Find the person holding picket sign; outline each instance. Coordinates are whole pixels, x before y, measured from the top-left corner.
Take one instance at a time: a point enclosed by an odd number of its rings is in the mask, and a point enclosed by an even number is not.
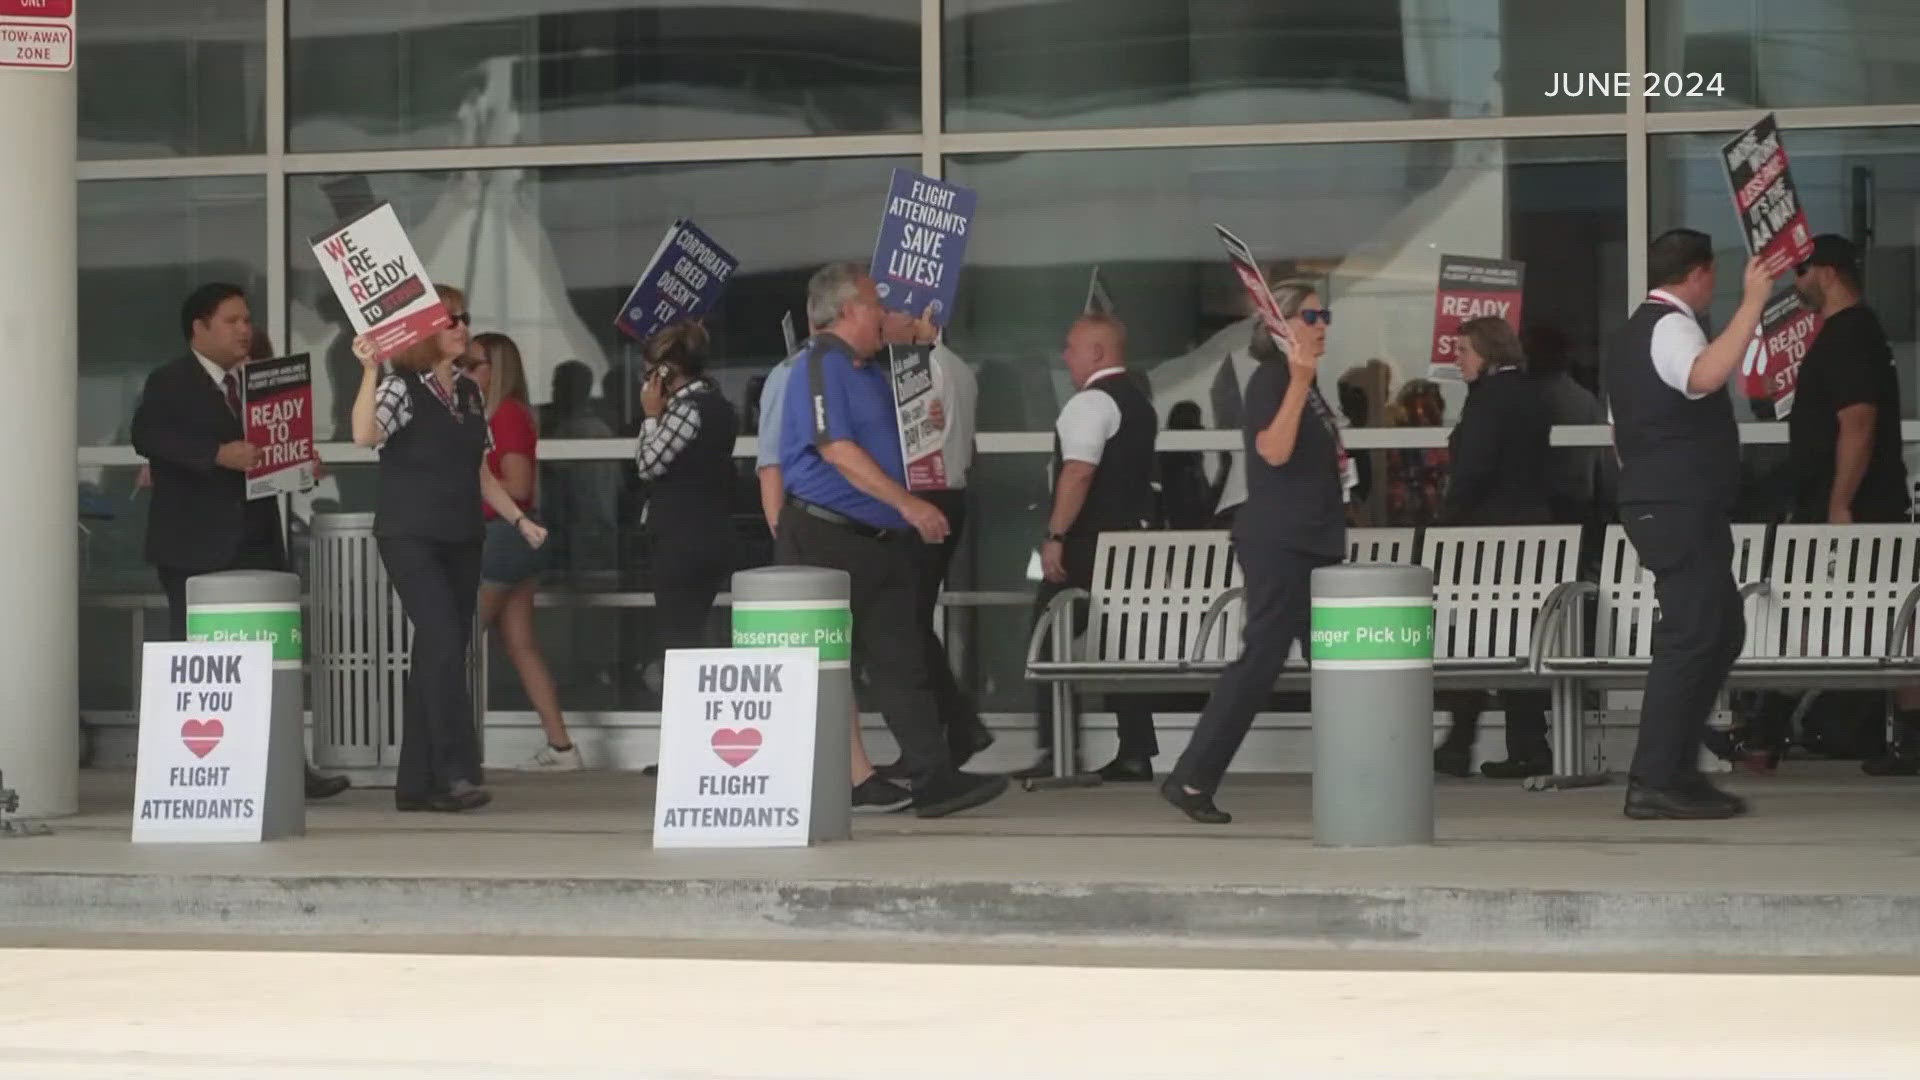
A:
[[[1160,789],[1163,797],[1197,823],[1226,824],[1232,819],[1212,798],[1295,644],[1307,649],[1311,614],[1311,575],[1314,569],[1343,562],[1346,547],[1344,453],[1333,412],[1316,387],[1317,369],[1332,315],[1310,282],[1288,281],[1272,287],[1285,339],[1278,342],[1264,324],[1255,327],[1251,353],[1259,363],[1246,388],[1243,426],[1247,468],[1247,497],[1233,518],[1232,537],[1244,577],[1247,607],[1243,652],[1220,675],[1185,751]]]
[[[383,564],[414,630],[394,799],[400,811],[459,812],[479,808],[492,800],[481,784],[481,763],[468,684],[467,657],[480,581],[484,527],[483,503],[511,524],[530,547],[539,548],[548,532],[524,512],[485,463],[492,441],[483,391],[458,365],[469,354],[469,318],[461,291],[443,285],[437,289],[449,319],[442,329],[393,357],[385,375],[371,339],[363,335],[353,342],[364,372],[351,414],[354,442],[381,450],[375,534]]]

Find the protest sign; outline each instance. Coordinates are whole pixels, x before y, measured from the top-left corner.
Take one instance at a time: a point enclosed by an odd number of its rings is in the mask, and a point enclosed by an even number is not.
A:
[[[799,341],[791,311],[782,313],[781,326],[786,356],[793,356],[798,352]]]
[[[906,477],[906,487],[912,491],[946,488],[948,482],[944,458],[945,434],[944,416],[936,415],[934,408],[941,389],[938,367],[934,364],[929,347],[896,346],[890,349],[891,369]]]
[[[819,648],[777,648],[673,650],[666,652],[653,844],[658,848],[807,846],[810,833]]]
[[[1488,316],[1499,316],[1518,332],[1520,323],[1525,265],[1521,262],[1468,256],[1441,255],[1429,371],[1429,377],[1459,379],[1456,351],[1458,328],[1465,322]]]
[[[641,343],[669,324],[685,318],[695,318],[712,309],[740,262],[688,220],[677,221],[669,228],[616,319],[616,326]]]
[[[910,170],[895,168],[870,270],[883,305],[890,310],[928,317],[935,326],[945,326],[951,315],[977,200],[972,189],[926,177]]]
[[[1107,290],[1099,267],[1095,265],[1090,275],[1087,295],[1082,313],[1093,315],[1110,316],[1114,313],[1114,306]]]
[[[1216,223],[1213,227],[1227,252],[1231,265],[1242,285],[1251,306],[1274,340],[1289,350],[1295,347],[1291,327],[1282,313],[1251,248],[1226,228]],[[1350,497],[1359,484],[1359,466],[1345,448],[1338,421],[1316,386],[1308,396],[1312,409],[1335,442],[1344,494]]]
[[[311,369],[307,353],[248,363],[243,366],[245,440],[261,450],[261,462],[247,473],[247,499],[309,491],[316,483],[313,433]]]
[[[1790,287],[1772,296],[1763,309],[1761,324],[1748,348],[1742,367],[1742,391],[1751,402],[1771,402],[1773,420],[1787,419],[1792,410],[1800,365],[1823,323],[1819,311],[1804,306],[1795,290]]]
[[[1774,115],[1768,114],[1722,147],[1722,157],[1749,254],[1779,261],[1782,269],[1807,259],[1812,251],[1812,241],[1805,214],[1793,183]]]
[[[447,313],[390,203],[383,202],[348,222],[311,238],[313,251],[357,335],[369,337],[380,360],[391,357],[449,325]]]
[[[132,841],[137,842],[259,842],[264,834],[274,646],[265,641],[234,642],[151,643],[144,646]]]

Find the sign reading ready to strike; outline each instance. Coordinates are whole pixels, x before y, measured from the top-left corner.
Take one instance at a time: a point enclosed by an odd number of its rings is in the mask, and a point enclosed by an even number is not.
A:
[[[132,838],[134,842],[257,842],[262,840],[271,712],[273,645],[264,641],[157,643],[144,646],[136,787]]]
[[[260,361],[250,361],[243,367],[246,439],[261,450],[261,463],[247,473],[247,495],[249,499],[308,491],[316,483],[316,462],[313,438],[312,395],[309,355],[303,354]]]
[[[1440,263],[1429,373],[1431,377],[1459,379],[1460,375],[1456,348],[1459,329],[1464,323],[1488,316],[1501,318],[1518,332],[1520,324],[1525,264],[1515,261],[1443,254]]]
[[[655,847],[771,847],[808,845],[812,814],[813,769],[819,659],[814,648],[671,650],[666,652],[660,754],[653,840]]]

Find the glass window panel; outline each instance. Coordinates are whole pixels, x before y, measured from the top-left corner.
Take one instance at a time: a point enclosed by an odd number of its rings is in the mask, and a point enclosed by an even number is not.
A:
[[[1796,182],[1813,232],[1846,234],[1863,249],[1866,299],[1876,310],[1892,344],[1902,385],[1903,413],[1909,420],[1920,416],[1920,370],[1915,367],[1920,328],[1916,326],[1916,256],[1920,254],[1920,127],[1861,129],[1792,130],[1784,134]],[[1682,225],[1709,232],[1715,239],[1719,268],[1713,317],[1722,324],[1739,302],[1739,268],[1746,258],[1718,150],[1735,132],[1653,136],[1650,148],[1650,221],[1655,232]],[[1737,406],[1743,419],[1755,418],[1754,404],[1741,399]]]
[[[126,444],[133,407],[149,372],[186,349],[179,322],[179,307],[191,289],[209,281],[228,281],[249,291],[256,317],[265,325],[266,269],[265,183],[259,176],[126,181],[96,181],[80,184],[78,197],[79,439],[82,445]]]
[[[432,278],[467,289],[476,330],[498,330],[515,338],[525,356],[531,394],[537,405],[551,401],[557,372],[570,363],[588,368],[598,419],[569,428],[574,437],[624,435],[637,430],[637,397],[622,401],[617,388],[633,375],[638,349],[612,323],[663,232],[677,217],[691,218],[743,263],[707,324],[713,336],[713,373],[738,408],[745,406],[749,382],[785,355],[779,320],[788,311],[803,323],[805,279],[829,257],[867,259],[892,170],[908,160],[875,158],[566,168],[448,173],[381,173],[370,177],[375,197],[393,202]],[[338,220],[321,186],[336,177],[303,175],[290,180],[290,320],[293,345],[316,356],[316,407],[322,439],[347,440],[351,396],[361,377],[341,317],[305,239]]]
[[[982,430],[1048,430],[1071,388],[1057,357],[1068,322],[1082,309],[1090,268],[1099,265],[1119,315],[1128,325],[1129,362],[1150,379],[1163,416],[1178,401],[1193,401],[1211,418],[1211,389],[1229,350],[1247,340],[1244,297],[1211,229],[1216,221],[1233,229],[1266,259],[1272,279],[1298,273],[1323,279],[1337,318],[1322,365],[1324,388],[1368,365],[1372,416],[1400,384],[1427,375],[1439,254],[1507,255],[1529,264],[1524,309],[1527,324],[1557,329],[1568,339],[1575,376],[1593,381],[1602,332],[1624,311],[1625,180],[1621,139],[1600,138],[1036,153],[955,157],[948,175],[982,191],[982,209],[950,338],[980,372]],[[1444,389],[1457,410],[1460,386],[1448,381]]]
[[[639,3],[577,0],[535,6],[498,0],[426,5],[369,0],[289,0],[289,143],[296,150],[609,142],[878,133],[919,129],[919,3],[908,0],[754,0],[744,5],[660,0]]]
[[[79,81],[78,134],[80,159],[116,159],[256,153],[264,151],[265,0],[195,0],[188,4],[150,0],[86,0],[78,24],[80,58],[75,70]]]
[[[1724,96],[1652,98],[1648,106],[1657,111],[1888,104],[1920,101],[1920,7],[1907,0],[1649,0],[1647,14],[1649,71],[1722,77]]]
[[[1618,3],[1546,4],[1531,0],[1355,0],[1332,5],[1314,0],[1133,0],[947,0],[944,36],[948,128],[957,131],[1012,130],[1622,112],[1622,100],[1548,96],[1554,72],[1578,69],[1624,70],[1624,8]]]

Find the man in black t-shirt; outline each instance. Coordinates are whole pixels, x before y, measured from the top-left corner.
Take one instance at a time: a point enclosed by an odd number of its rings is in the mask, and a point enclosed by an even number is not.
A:
[[[1804,303],[1820,312],[1824,321],[1800,368],[1788,423],[1796,522],[1890,523],[1906,521],[1910,500],[1900,434],[1901,414],[1898,381],[1889,342],[1875,312],[1863,302],[1858,261],[1854,245],[1844,237],[1828,234],[1816,237],[1810,258],[1795,267],[1795,288]],[[1874,775],[1920,775],[1920,687],[1906,687],[1896,692],[1898,742],[1887,757],[1866,762],[1862,768]]]
[[[1795,268],[1795,286],[1804,303],[1821,313],[1824,323],[1801,365],[1788,423],[1795,484],[1794,517],[1800,522],[1896,522],[1906,520],[1909,498],[1901,444],[1898,381],[1888,340],[1875,312],[1862,301],[1854,246],[1843,237],[1830,234],[1817,237],[1811,256]]]

